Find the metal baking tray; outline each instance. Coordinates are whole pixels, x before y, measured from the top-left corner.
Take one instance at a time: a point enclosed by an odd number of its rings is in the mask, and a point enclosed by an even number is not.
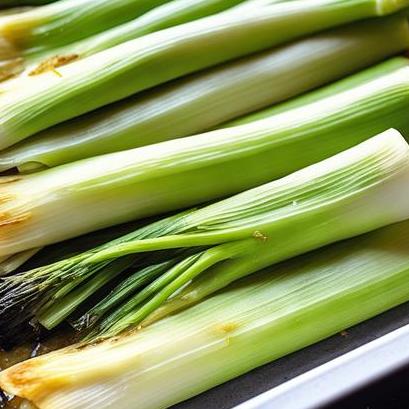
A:
[[[401,366],[409,364],[409,325],[409,303],[406,303],[323,341],[254,370],[242,376],[208,391],[174,407],[174,409],[230,409],[237,407],[236,409],[305,409],[320,408],[341,398],[369,383],[386,376]],[[401,409],[408,409],[409,402]],[[344,406],[344,409],[351,409],[351,406]]]

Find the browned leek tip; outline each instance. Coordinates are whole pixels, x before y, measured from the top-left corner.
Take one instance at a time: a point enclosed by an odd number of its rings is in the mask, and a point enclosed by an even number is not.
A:
[[[9,79],[18,75],[24,71],[24,61],[21,57],[14,59],[0,62],[0,81],[4,81]]]
[[[21,56],[21,54],[19,50],[14,46],[12,42],[9,41],[4,37],[0,35],[0,61],[4,61],[11,60],[15,59]]]
[[[8,212],[3,212],[1,213],[0,214],[0,236],[5,233],[3,229],[4,227],[8,227],[18,225],[23,223],[32,217],[30,212],[26,212],[21,214],[15,215]]]
[[[24,399],[27,399],[35,403],[44,397],[47,393],[53,389],[51,386],[49,390],[39,378],[35,376],[36,372],[34,369],[37,365],[41,366],[41,363],[38,362],[41,357],[28,360],[23,362],[3,371],[0,383],[0,387],[4,390],[10,391],[14,394]],[[60,385],[57,379],[55,382],[55,389]]]
[[[7,208],[7,204],[11,201],[15,200],[16,196],[9,191],[9,186],[19,182],[23,177],[19,175],[8,176],[0,177],[0,240],[7,237],[11,233],[11,229],[17,229],[24,228],[26,222],[30,219],[32,215],[30,211],[26,211],[23,209],[16,209],[12,210]],[[2,205],[6,205],[6,208],[2,208]]]
[[[0,389],[27,400],[34,405],[40,406],[40,403],[52,393],[75,384],[79,378],[67,376],[66,374],[57,374],[46,377],[42,376],[42,370],[53,357],[63,356],[63,358],[73,356],[75,361],[75,355],[80,352],[88,350],[92,350],[100,345],[105,345],[109,347],[123,340],[124,336],[118,336],[107,339],[100,339],[90,343],[77,343],[58,350],[23,361],[8,368],[1,372],[0,377]],[[100,376],[102,378],[108,374],[114,373],[121,370],[121,365],[117,368],[110,366],[106,371],[102,370],[98,373],[96,379]],[[139,356],[134,359],[134,362],[138,362],[140,358]]]
[[[21,56],[18,50],[4,37],[0,36],[0,81],[6,80],[21,73],[24,69],[24,60]]]
[[[57,55],[50,58],[42,62],[35,68],[29,72],[29,76],[34,76],[39,75],[46,72],[53,71],[55,72],[57,68],[68,64],[75,61],[79,58],[79,54],[68,54],[66,55]]]
[[[6,192],[0,192],[0,204],[2,204],[10,201],[14,199],[15,197],[15,196]]]

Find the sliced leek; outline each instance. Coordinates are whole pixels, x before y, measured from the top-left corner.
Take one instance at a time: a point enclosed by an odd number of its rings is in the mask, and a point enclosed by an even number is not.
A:
[[[63,261],[6,279],[0,290],[0,327],[9,328],[23,317],[26,321],[36,315],[43,325],[51,329],[117,274],[122,274],[117,264],[123,264],[125,268],[138,264],[137,255],[146,261],[156,251],[167,252],[164,266],[154,259],[146,264],[158,266],[148,272],[160,276],[103,320],[93,336],[102,337],[113,336],[140,322],[157,309],[170,297],[195,278],[206,272],[214,277],[219,289],[235,280],[279,261],[324,245],[409,218],[409,146],[397,131],[390,130],[342,153],[283,178],[206,207],[155,223],[104,246]],[[175,254],[175,249],[196,250],[189,254]],[[111,263],[114,268],[114,274],[108,270]],[[78,289],[85,282],[86,291]]]
[[[253,7],[245,12],[227,12],[170,28],[126,42],[81,60],[73,62],[58,69],[35,76],[16,80],[5,86],[0,97],[0,149],[10,146],[48,127],[168,81],[213,65],[271,47],[310,33],[357,20],[393,13],[409,5],[409,0],[303,0]]]
[[[0,178],[0,257],[57,242],[105,227],[227,196],[275,179],[346,149],[388,128],[395,127],[409,136],[409,119],[407,113],[409,102],[409,66],[399,59],[380,66],[382,71],[391,64],[392,70],[372,80],[337,94],[256,122],[162,143],[92,158],[25,176],[9,176]]]
[[[17,167],[23,172],[28,172],[102,154],[151,144],[204,131],[230,119],[291,97],[401,51],[409,48],[409,29],[407,19],[397,16],[376,19],[331,30],[297,42],[250,57],[189,77],[97,111],[46,130],[0,153],[0,171]],[[354,76],[349,81],[356,85]]]
[[[409,300],[409,223],[403,222],[314,252],[253,275],[189,309],[134,333],[88,347],[70,347],[17,365],[0,374],[0,386],[8,392],[24,398],[36,404],[39,409],[128,409],[133,406],[142,409],[166,408],[269,362],[314,343]]]

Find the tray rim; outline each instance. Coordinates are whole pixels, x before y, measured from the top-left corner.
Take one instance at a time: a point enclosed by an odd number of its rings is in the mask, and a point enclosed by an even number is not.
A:
[[[273,408],[292,409],[314,409],[327,405],[395,372],[409,364],[409,324],[378,338],[298,376],[263,393],[235,407],[234,409],[269,409]]]

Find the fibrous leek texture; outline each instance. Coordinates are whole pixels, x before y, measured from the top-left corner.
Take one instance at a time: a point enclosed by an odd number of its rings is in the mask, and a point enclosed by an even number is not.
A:
[[[61,0],[48,5],[32,9],[26,12],[10,15],[0,18],[0,36],[9,42],[10,47],[30,53],[35,53],[51,47],[64,45],[103,31],[132,19],[159,5],[164,4],[167,0]]]
[[[15,167],[28,172],[46,167],[51,167],[102,154],[138,147],[205,131],[221,123],[263,107],[289,98],[383,59],[388,56],[409,48],[409,31],[407,19],[398,15],[354,24],[331,30],[291,44],[236,61],[161,87],[86,115],[48,129],[0,153],[0,171]]]
[[[409,223],[403,222],[325,248],[278,265],[244,279],[196,306],[134,333],[84,348],[71,347],[22,363],[0,374],[0,386],[5,390],[34,402],[41,409],[128,409],[133,406],[142,409],[158,409],[168,407],[260,366],[325,338],[409,300]]]
[[[122,43],[162,29],[198,19],[210,15],[223,11],[236,5],[244,0],[174,0],[170,1],[157,1],[152,4],[152,9],[143,14],[136,17],[127,22],[98,33],[60,47],[52,44],[46,47],[22,49],[18,50],[6,42],[2,46],[6,49],[14,49],[18,52],[12,59],[4,62],[0,69],[0,79],[7,79],[25,70],[25,75],[36,75],[42,72],[51,71],[69,63]]]
[[[366,18],[384,15],[397,11],[409,4],[409,0],[302,0],[276,4],[252,7],[244,12],[227,12],[163,30],[121,44],[86,58],[61,67],[58,72],[52,71],[35,76],[12,81],[10,86],[4,88],[0,98],[0,148],[5,148],[51,126],[168,81],[199,70],[289,41],[301,36],[346,23]]]
[[[42,248],[33,249],[29,250],[9,256],[0,257],[0,277],[8,275],[17,269],[23,271],[43,265],[47,265],[85,251],[124,235],[138,228],[142,225],[147,224],[147,220],[118,225],[108,229],[101,230],[53,245]],[[19,268],[24,264],[26,265],[25,270]]]
[[[406,142],[394,131],[390,131],[334,157],[284,178],[184,216],[174,231],[155,239],[135,240],[127,238],[126,242],[108,246],[92,255],[88,262],[101,262],[130,254],[162,249],[213,246],[198,254],[192,263],[192,257],[188,257],[173,269],[177,270],[183,265],[173,282],[153,295],[146,303],[136,300],[140,295],[133,297],[103,321],[95,336],[114,336],[133,325],[137,325],[152,312],[161,313],[194,303],[204,296],[203,284],[198,292],[196,282],[189,286],[159,312],[157,308],[169,297],[186,284],[206,271],[211,283],[211,290],[207,289],[206,295],[220,289],[237,279],[279,261],[338,240],[353,236],[387,224],[405,219],[409,214],[405,209],[409,200],[398,198],[399,184],[403,189],[408,180],[409,152]],[[46,322],[58,308],[51,307],[40,315],[40,322]],[[384,211],[384,201],[396,201],[397,207],[389,212]],[[386,160],[390,169],[383,167]],[[155,283],[164,279],[162,275]],[[191,263],[185,268],[185,262]]]
[[[407,111],[409,104],[409,69],[405,59],[397,59],[373,69],[375,73],[386,71],[382,75],[339,93],[297,108],[292,109],[249,124],[214,131],[203,134],[84,160],[25,176],[11,176],[0,178],[0,257],[60,241],[102,228],[151,215],[182,208],[236,193],[272,180],[333,155],[391,127],[395,127],[409,136],[409,127]]]
[[[38,6],[54,2],[55,0],[2,0],[0,6],[0,8],[12,7],[27,6]]]
[[[156,31],[191,21],[214,14],[228,9],[244,1],[242,0],[173,0],[171,1],[162,1],[163,5],[158,6],[133,20],[66,46],[44,51],[27,57],[26,65],[37,64],[46,59],[55,55],[67,55],[74,54],[79,58],[83,58],[117,45],[123,42],[131,40]]]
[[[41,249],[32,249],[26,251],[9,256],[5,256],[0,259],[0,277],[7,275],[15,270],[22,265],[37,253]]]
[[[390,130],[351,149],[283,178],[232,197],[218,203],[155,223],[104,246],[63,261],[6,279],[0,290],[0,327],[11,329],[13,324],[37,315],[41,323],[50,328],[56,325],[100,287],[112,279],[113,271],[107,276],[105,269],[111,264],[123,263],[126,268],[137,265],[135,254],[152,258],[152,253],[180,249],[178,254],[170,253],[159,267],[156,259],[147,264],[156,268],[148,274],[155,274],[155,280],[139,293],[131,288],[136,294],[106,318],[92,336],[105,337],[116,335],[131,326],[139,323],[192,280],[206,272],[213,277],[213,292],[237,279],[292,256],[405,219],[409,217],[409,146],[397,131]],[[69,295],[70,290],[83,297],[80,302]],[[76,288],[84,282],[84,278],[91,279],[85,284],[86,292]],[[187,256],[179,252],[191,249]],[[95,322],[93,315],[88,321]],[[67,293],[69,303],[65,302]],[[187,304],[193,300],[185,299]]]

